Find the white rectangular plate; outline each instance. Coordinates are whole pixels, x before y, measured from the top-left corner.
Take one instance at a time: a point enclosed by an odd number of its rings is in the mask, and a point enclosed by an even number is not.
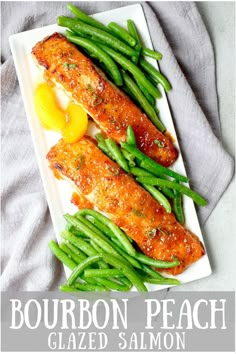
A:
[[[65,222],[63,218],[63,213],[74,213],[77,209],[70,201],[73,190],[67,181],[57,181],[47,166],[46,155],[49,150],[59,139],[60,135],[56,133],[47,131],[42,128],[35,111],[33,93],[38,82],[42,80],[42,74],[36,65],[32,58],[31,51],[34,45],[45,37],[57,31],[63,33],[64,29],[55,25],[48,26],[16,34],[10,37],[10,43],[25,107],[26,112],[33,140],[39,167],[57,239],[60,243],[60,233],[65,226]],[[127,17],[133,19],[136,24],[144,42],[147,47],[153,48],[146,21],[141,5],[132,5],[93,15],[94,18],[106,24],[112,21],[116,22],[122,26],[126,26]],[[184,283],[205,277],[211,274],[211,269],[207,253],[198,261],[192,265],[182,274],[177,277],[183,283]],[[196,234],[200,239],[204,243],[198,220],[193,201],[188,198],[184,198],[184,208],[186,219],[186,227]],[[157,103],[160,110],[161,119],[164,123],[176,142],[177,147],[179,148],[175,130],[164,90],[160,87],[161,92],[163,97]],[[186,174],[181,154],[172,168],[182,174]],[[171,286],[165,286],[149,285],[149,291],[160,290]],[[66,102],[64,93],[59,91],[58,94],[65,105]],[[89,132],[94,133],[94,129],[91,125]],[[149,60],[153,65],[157,65],[154,60]],[[69,275],[69,270],[65,267],[66,274]]]

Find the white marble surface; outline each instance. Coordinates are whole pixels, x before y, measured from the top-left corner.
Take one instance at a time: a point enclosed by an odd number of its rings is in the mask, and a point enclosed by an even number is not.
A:
[[[222,142],[226,150],[233,156],[235,156],[235,63],[236,59],[235,50],[235,2],[198,2],[197,5],[208,31],[214,47],[216,63],[217,86],[222,133]],[[207,278],[174,288],[170,291],[202,291],[200,290],[208,291],[235,290],[236,288],[236,218],[236,185],[235,178],[222,197],[218,204],[202,229],[206,243],[206,245],[213,271],[213,274]]]

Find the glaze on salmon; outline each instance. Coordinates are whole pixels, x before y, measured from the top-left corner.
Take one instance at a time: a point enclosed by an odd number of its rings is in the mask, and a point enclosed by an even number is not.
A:
[[[53,147],[49,151],[47,157],[49,165],[56,177],[60,176],[70,181],[77,193],[81,194],[101,211],[106,213],[109,218],[130,236],[144,253],[152,258],[171,261],[175,255],[182,263],[177,267],[166,270],[171,274],[175,275],[183,272],[185,268],[203,256],[205,252],[203,246],[198,237],[178,223],[172,213],[167,213],[164,208],[129,175],[124,172],[116,163],[111,160],[98,149],[95,142],[90,138],[85,136],[78,142],[74,144],[66,144],[62,139]]]
[[[173,164],[177,158],[177,151],[168,135],[161,134],[147,117],[125,94],[111,83],[101,71],[96,68],[92,61],[79,51],[75,45],[69,42],[65,37],[55,32],[54,34],[37,43],[33,48],[32,53],[40,66],[44,67],[46,78],[62,85],[66,92],[70,94],[76,102],[82,106],[99,126],[104,133],[115,140],[119,143],[126,140],[126,131],[128,126],[131,125],[137,138],[138,147],[146,154],[164,166],[169,166]],[[157,140],[163,142],[164,146],[159,146],[154,142]]]

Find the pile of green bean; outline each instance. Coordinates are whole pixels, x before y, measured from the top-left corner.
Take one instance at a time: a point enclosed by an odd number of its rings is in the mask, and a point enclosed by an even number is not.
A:
[[[136,138],[133,130],[130,125],[127,129],[127,135],[126,142],[122,142],[120,148],[112,138],[105,139],[101,133],[96,134],[96,138],[98,142],[98,147],[108,156],[127,172],[135,176],[137,181],[165,208],[168,213],[171,213],[172,209],[178,221],[183,224],[185,220],[182,204],[182,194],[183,194],[189,197],[197,204],[204,207],[207,203],[207,201],[197,193],[180,183],[183,182],[189,182],[188,178],[159,164],[147,156],[139,150],[136,144]],[[171,180],[167,178],[173,178]]]
[[[58,16],[57,21],[58,25],[67,28],[66,35],[68,40],[79,46],[89,56],[106,72],[114,84],[122,88],[130,97],[142,109],[157,128],[163,133],[166,129],[164,125],[159,118],[159,112],[156,106],[156,99],[161,98],[161,93],[158,87],[159,83],[167,92],[171,90],[171,85],[165,76],[148,62],[145,58],[146,56],[158,60],[162,60],[162,54],[143,46],[134,22],[130,18],[127,22],[127,30],[113,22],[109,23],[107,27],[89,16],[70,3],[67,7],[75,17],[73,18],[62,16]]]
[[[97,211],[90,209],[82,209],[74,215],[65,214],[64,217],[67,222],[66,229],[60,234],[64,241],[59,245],[54,241],[49,241],[49,247],[53,254],[72,271],[66,283],[60,286],[60,290],[69,292],[80,291],[108,291],[112,290],[121,291],[129,291],[134,285],[139,292],[146,292],[147,290],[145,283],[177,285],[180,284],[179,280],[172,278],[166,278],[154,270],[154,268],[171,268],[179,265],[180,263],[174,256],[172,261],[155,260],[141,253],[134,247],[133,242],[123,231],[106,217]]]

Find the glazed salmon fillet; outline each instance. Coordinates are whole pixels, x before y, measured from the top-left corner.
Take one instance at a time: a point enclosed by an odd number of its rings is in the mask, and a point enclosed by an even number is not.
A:
[[[39,65],[45,69],[45,79],[61,84],[66,92],[72,96],[75,101],[83,107],[93,119],[104,133],[115,140],[119,143],[126,140],[126,131],[128,126],[131,125],[137,138],[138,147],[146,154],[164,166],[169,166],[174,163],[177,158],[177,152],[170,138],[166,135],[160,133],[143,112],[121,91],[110,82],[100,70],[98,70],[91,60],[81,53],[74,44],[70,43],[65,37],[55,32],[54,34],[37,43],[33,48],[32,53]],[[155,143],[156,139],[164,143],[164,147],[159,146]]]
[[[66,144],[62,139],[54,146],[50,150],[47,155],[49,166],[52,170],[57,178],[63,178],[70,181],[77,192],[98,208],[100,212],[105,212],[107,216],[133,239],[144,253],[152,258],[171,261],[175,255],[181,262],[179,266],[166,270],[171,274],[175,275],[183,272],[185,268],[203,256],[205,252],[203,246],[197,236],[192,233],[176,221],[175,216],[171,213],[167,213],[164,208],[129,175],[124,172],[116,163],[111,160],[98,149],[95,142],[92,138],[84,136],[79,142],[72,144]]]

